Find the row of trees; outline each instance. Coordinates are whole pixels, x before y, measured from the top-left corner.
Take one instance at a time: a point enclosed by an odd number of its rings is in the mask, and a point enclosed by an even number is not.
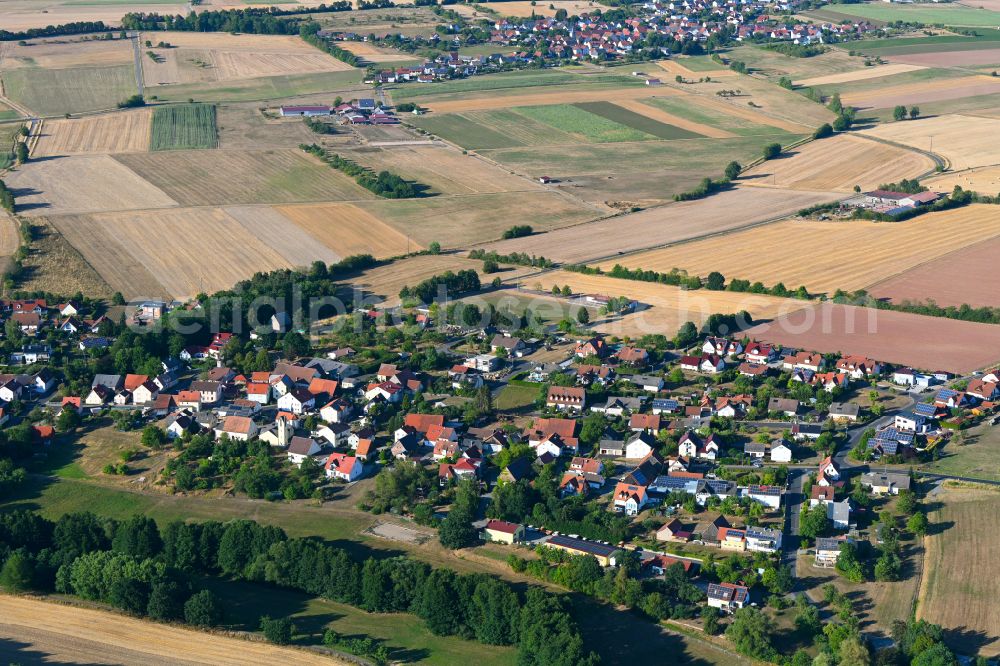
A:
[[[316,144],[300,144],[301,149],[319,158],[334,168],[354,178],[358,184],[379,196],[394,199],[418,197],[421,187],[405,180],[396,174],[384,170],[377,173],[337,154],[328,155],[322,147]]]
[[[27,510],[0,515],[0,583],[12,590],[54,590],[108,603],[132,614],[163,620],[183,619],[192,624],[211,625],[224,621],[224,607],[210,591],[195,591],[196,582],[210,576],[274,585],[327,598],[375,613],[404,612],[418,614],[434,634],[456,636],[493,645],[517,645],[520,663],[527,665],[567,665],[596,663],[596,657],[586,654],[580,634],[561,599],[534,587],[521,595],[507,583],[485,574],[463,575],[403,557],[357,561],[345,551],[311,538],[288,538],[281,529],[246,520],[197,523],[174,522],[160,530],[150,518],[138,515],[121,522],[87,513],[66,514],[54,523]],[[285,619],[265,617],[261,624],[275,641],[290,638],[291,626]]]
[[[236,32],[250,34],[299,34],[301,21],[309,18],[309,14],[348,11],[353,8],[348,0],[339,0],[329,4],[322,4],[305,12],[297,9],[285,10],[274,7],[206,11],[196,13],[192,11],[187,16],[173,15],[162,15],[154,13],[127,13],[122,20],[122,27],[126,30],[154,31],[154,30],[200,32]]]
[[[442,274],[435,275],[419,283],[413,287],[404,286],[398,295],[405,301],[416,300],[422,303],[430,303],[443,294],[447,294],[451,296],[456,296],[480,290],[481,286],[478,274],[475,270],[467,269],[456,272],[448,271]]]
[[[14,212],[16,203],[15,198],[13,193],[3,180],[0,180],[0,207],[1,207],[10,213]]]

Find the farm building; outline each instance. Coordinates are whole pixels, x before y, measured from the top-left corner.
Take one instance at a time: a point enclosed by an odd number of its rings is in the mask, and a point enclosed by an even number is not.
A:
[[[331,115],[332,111],[331,106],[280,106],[280,115],[283,117],[310,117]]]

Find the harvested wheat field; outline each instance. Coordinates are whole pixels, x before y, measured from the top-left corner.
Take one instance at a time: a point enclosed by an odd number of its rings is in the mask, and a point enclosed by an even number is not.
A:
[[[450,270],[455,272],[468,269],[478,270],[482,269],[482,262],[465,258],[454,254],[422,255],[408,258],[368,270],[350,280],[351,286],[378,297],[387,307],[399,303],[398,293],[405,286],[413,286],[428,278]]]
[[[292,265],[277,252],[266,245],[223,209],[203,208],[176,208],[167,210],[108,213],[69,218],[61,216],[49,219],[111,285],[127,294],[134,290],[129,275],[132,271],[119,268],[117,260],[105,254],[104,248],[108,239],[113,239],[173,297],[179,299],[189,298],[201,292],[210,293],[227,288],[257,272],[288,268]],[[81,233],[94,239],[81,238]]]
[[[601,266],[607,269],[616,262],[627,266],[664,272],[677,268],[702,277],[713,271],[722,271],[727,277],[760,281],[769,286],[782,282],[791,290],[803,284],[811,292],[854,291],[907,270],[919,263],[1000,234],[1000,218],[995,207],[983,203],[959,209],[927,214],[900,223],[884,223],[859,220],[837,221],[789,220],[687,244],[641,253],[615,261],[608,260]],[[837,247],[841,251],[822,251]]]
[[[734,77],[738,74],[731,70],[721,67],[717,70],[706,70],[696,71],[685,67],[682,61],[671,59],[660,60],[655,63],[658,67],[669,74],[671,78],[678,75],[687,78],[699,79],[706,76],[713,78],[726,77]]]
[[[856,92],[846,92],[841,95],[842,103],[860,108],[889,108],[898,105],[912,105],[992,94],[1000,92],[1000,78],[982,75],[940,79],[888,86]]]
[[[887,298],[896,303],[907,301],[921,302],[932,300],[941,306],[958,306],[965,304],[975,307],[1000,307],[1000,264],[996,261],[1000,253],[1000,237],[993,237],[919,264],[869,288],[869,293],[878,298]]]
[[[437,113],[456,113],[481,110],[504,109],[525,106],[538,106],[598,101],[619,102],[659,96],[669,96],[682,94],[669,88],[663,87],[596,88],[580,90],[559,90],[560,86],[556,86],[553,92],[538,92],[503,95],[494,94],[487,96],[436,101],[432,100],[422,101],[421,105]]]
[[[881,124],[862,133],[935,153],[947,159],[951,169],[959,170],[982,166],[1000,164],[1000,142],[985,139],[1000,136],[1000,119],[954,114],[926,118],[910,121]]]
[[[575,263],[611,258],[615,255],[721,233],[785,217],[807,206],[835,199],[836,195],[829,193],[759,188],[739,187],[701,200],[673,203],[639,212],[578,225],[540,235],[490,243],[487,247],[501,253],[518,252],[541,254],[557,261]],[[630,257],[627,265],[639,265]]]
[[[18,213],[25,216],[77,213],[177,206],[177,202],[164,192],[113,158],[105,155],[79,155],[63,157],[53,157],[34,162],[30,161],[5,177],[5,181],[17,196]]]
[[[963,374],[994,364],[1000,359],[1000,326],[824,302],[811,304],[773,321],[750,329],[746,334],[755,339],[790,347],[821,352],[864,356],[890,363],[928,370],[940,370]],[[928,356],[927,349],[934,349],[933,355]]]
[[[149,86],[203,82],[230,81],[261,77],[352,70],[351,66],[318,50],[297,37],[282,35],[236,35],[225,33],[178,32],[158,32],[141,34],[140,40],[150,39],[155,45],[162,41],[170,44],[170,48],[149,48],[156,56],[155,60],[144,53],[141,61],[144,81]]]
[[[543,187],[535,181],[517,176],[479,157],[466,155],[446,144],[412,146],[396,146],[374,149],[361,149],[349,155],[345,150],[342,154],[375,171],[390,170],[406,179],[430,186],[435,192],[443,194],[477,194],[522,191],[543,191]]]
[[[846,83],[893,75],[923,69],[924,65],[908,64],[901,62],[891,64],[868,67],[850,71],[803,79],[794,81],[796,85],[806,87]]]
[[[105,4],[81,5],[69,3],[61,5],[47,2],[31,2],[30,0],[5,9],[3,15],[3,29],[13,31],[20,31],[81,21],[101,21],[110,26],[119,26],[123,15],[128,12],[144,12],[155,11],[167,15],[186,15],[191,7],[183,3],[167,4],[157,4],[153,10],[148,3],[141,0],[134,3],[125,2]]]
[[[288,203],[353,199],[371,199],[375,196],[344,174],[297,150],[260,151],[170,151],[154,153],[121,155],[114,158],[161,188],[171,196],[187,205],[230,205],[264,203]]]
[[[128,64],[133,63],[133,53],[131,41],[126,39],[100,40],[77,37],[61,37],[27,41],[23,46],[19,42],[8,41],[0,43],[0,70],[23,68],[63,69],[73,67],[89,67]]]
[[[336,253],[340,258],[360,254],[371,254],[377,258],[391,257],[422,249],[417,243],[409,240],[406,236],[366,211],[351,204],[315,204],[277,207],[277,211],[299,228]]]
[[[12,663],[23,662],[28,655],[44,656],[44,662],[103,664],[146,664],[152,666],[182,665],[186,666],[221,665],[243,666],[248,663],[288,663],[325,665],[347,663],[329,655],[277,646],[261,641],[247,641],[174,626],[139,620],[119,613],[47,602],[32,598],[2,595],[0,599],[0,660]]]
[[[934,191],[949,192],[957,185],[965,189],[992,196],[1000,192],[1000,166],[985,166],[954,172],[946,172],[932,178],[920,181]]]
[[[343,257],[299,225],[292,222],[274,207],[266,206],[235,206],[224,208],[225,212],[265,245],[280,254],[291,266],[308,266],[316,260],[328,264],[339,260]]]
[[[996,577],[995,564],[998,544],[996,530],[987,526],[996,526],[996,515],[1000,500],[1000,494],[993,490],[950,488],[946,486],[943,492],[936,494],[933,499],[937,508],[929,513],[930,534],[924,538],[925,556],[916,617],[942,626],[945,631],[945,641],[959,654],[977,654],[993,658],[1000,653],[1000,616],[994,603],[1000,594],[1000,577]]]
[[[20,245],[20,236],[17,221],[10,215],[3,211],[0,211],[0,271],[6,271],[8,260],[17,250]]]
[[[387,48],[378,47],[370,43],[354,41],[340,41],[336,45],[358,56],[367,62],[373,63],[392,62],[419,61],[419,57],[408,53]]]
[[[994,65],[1000,64],[1000,48],[984,49],[949,51],[937,51],[922,53],[891,55],[893,61],[936,67],[970,67]]]
[[[45,120],[41,126],[36,147],[32,152],[33,157],[95,153],[145,152],[149,149],[152,109],[139,109],[121,112],[67,119]]]
[[[767,161],[739,176],[741,184],[765,187],[851,192],[856,185],[863,191],[872,190],[888,179],[897,181],[903,178],[915,178],[933,171],[935,164],[931,159],[917,152],[846,134],[838,134],[828,138],[809,142],[782,154],[778,159]]]
[[[607,318],[591,312],[591,322],[596,330],[614,335],[638,337],[647,334],[664,334],[671,336],[686,320],[701,325],[712,314],[734,314],[746,310],[754,320],[771,319],[802,309],[802,301],[769,296],[721,291],[697,290],[689,291],[673,286],[564,271],[555,271],[536,276],[528,276],[518,285],[523,289],[550,291],[554,285],[570,287],[576,294],[597,294],[615,297],[626,296],[650,307],[627,315]],[[532,310],[541,309],[550,297],[540,296],[539,306],[532,306]]]

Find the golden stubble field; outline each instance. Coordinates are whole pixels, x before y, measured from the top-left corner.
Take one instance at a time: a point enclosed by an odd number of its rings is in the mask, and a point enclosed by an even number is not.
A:
[[[133,53],[131,41],[126,39],[98,40],[75,36],[29,40],[24,43],[10,41],[0,42],[0,70],[27,68],[60,69],[75,67],[90,67],[129,64],[133,63]],[[3,28],[8,29],[5,19]]]
[[[958,170],[1000,164],[1000,142],[990,139],[1000,135],[1000,119],[958,114],[950,114],[907,121],[881,124],[862,133],[935,153],[947,159],[951,169]]]
[[[897,181],[903,178],[914,178],[932,171],[935,165],[931,159],[919,153],[856,136],[845,134],[838,134],[832,137],[809,142],[782,155],[777,159],[767,161],[741,175],[740,182],[747,185],[814,190],[832,190],[850,193],[856,185],[863,191],[871,190],[888,180]]]
[[[482,267],[483,262],[466,258],[455,254],[442,254],[440,255],[421,255],[408,258],[368,270],[351,279],[350,284],[368,294],[374,294],[383,305],[390,306],[399,303],[398,293],[405,286],[412,287],[426,279],[450,270],[455,272],[470,269],[479,271]]]
[[[549,292],[553,286],[569,286],[574,294],[592,294],[632,298],[651,307],[631,314],[606,318],[591,312],[591,320],[596,330],[613,335],[637,337],[647,334],[664,334],[670,336],[685,322],[692,321],[700,326],[712,314],[734,314],[745,310],[756,320],[773,318],[799,310],[803,305],[802,301],[763,295],[703,290],[686,291],[674,286],[613,278],[600,275],[589,275],[567,271],[553,271],[537,276],[529,275],[518,281],[519,288]],[[541,300],[551,300],[540,296]]]
[[[911,64],[897,63],[868,67],[851,71],[837,73],[795,80],[796,85],[807,87],[825,85],[833,85],[877,78],[923,69],[924,66]]]
[[[37,133],[38,137],[36,146],[32,153],[33,157],[95,153],[107,153],[144,152],[149,150],[152,113],[152,109],[140,109],[129,111],[64,119],[52,119],[43,121]]]
[[[804,284],[812,293],[861,289],[934,258],[1000,234],[1000,216],[992,205],[978,204],[959,209],[927,214],[899,223],[882,223],[860,220],[836,221],[788,220],[696,242],[641,253],[601,264],[606,270],[617,262],[629,267],[667,272],[676,267],[704,277],[712,271],[720,271],[729,279],[737,278],[763,282],[767,287],[782,281],[790,290]]]
[[[841,95],[843,104],[863,108],[889,108],[899,105],[911,105],[986,95],[1000,92],[1000,78],[982,75],[953,78],[949,78],[886,86],[869,90],[845,93]]]
[[[174,32],[141,33],[140,41],[152,41],[152,48],[143,47],[142,68],[144,80],[147,86],[204,82],[230,81],[261,77],[322,72],[349,71],[351,66],[320,51],[295,36],[277,35],[237,35],[225,33]],[[171,48],[161,48],[157,46],[161,41],[169,44]],[[150,50],[158,57],[154,60],[145,52]]]
[[[963,654],[976,653],[989,657],[1000,655],[1000,617],[995,604],[1000,594],[1000,577],[996,577],[996,516],[1000,503],[1000,494],[992,490],[946,488],[930,500],[940,507],[930,512],[931,533],[924,539],[926,553],[917,608],[917,617],[942,626],[951,647]]]
[[[578,263],[601,259],[610,264],[616,263],[615,255],[725,232],[785,217],[807,206],[835,199],[834,193],[770,188],[738,187],[700,200],[673,203],[631,214],[614,217],[552,231],[545,234],[491,243],[486,246],[503,254],[517,252],[540,255],[562,262]],[[636,265],[632,257],[625,264]]]
[[[329,655],[277,646],[261,641],[247,641],[169,625],[139,620],[118,613],[54,603],[32,598],[0,595],[0,636],[2,645],[26,644],[24,650],[45,655],[61,663],[139,663],[154,666],[183,665],[242,666],[248,663],[285,663],[325,665],[347,663]],[[0,647],[0,658],[17,664],[24,656],[20,649]]]
[[[341,258],[359,254],[371,254],[377,258],[391,257],[422,249],[420,245],[410,240],[402,233],[366,211],[351,204],[322,203],[277,207],[277,211],[295,226],[332,250]]]

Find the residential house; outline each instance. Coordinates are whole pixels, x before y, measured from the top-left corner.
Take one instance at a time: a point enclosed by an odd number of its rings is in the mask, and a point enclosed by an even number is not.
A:
[[[770,461],[778,463],[790,463],[792,460],[792,448],[782,440],[777,440],[770,446]]]
[[[840,473],[830,455],[823,459],[819,465],[816,484],[820,486],[835,486],[840,479]]]
[[[619,349],[615,356],[621,364],[636,367],[641,367],[646,365],[649,360],[649,356],[647,350],[640,348],[626,345]]]
[[[179,412],[168,417],[165,428],[165,432],[168,438],[172,440],[183,436],[188,433],[192,435],[196,434],[200,431],[200,427],[196,421],[187,412]]]
[[[844,356],[836,362],[836,369],[841,372],[848,374],[852,379],[861,380],[876,376],[881,374],[883,368],[882,364],[862,356]]]
[[[602,338],[595,337],[577,343],[574,353],[579,358],[586,358],[591,357],[604,358],[609,355],[610,351],[608,346]]]
[[[604,543],[562,535],[554,535],[545,542],[545,547],[554,548],[575,555],[593,555],[603,567],[613,566],[617,563],[614,554],[618,548]]]
[[[340,397],[329,402],[320,409],[320,418],[327,423],[346,423],[350,418],[353,412],[353,405],[348,401]]]
[[[853,540],[845,536],[841,536],[833,538],[817,538],[815,545],[815,565],[826,568],[835,566],[841,552],[841,546],[847,543],[853,543]]]
[[[197,391],[201,397],[201,403],[204,405],[212,405],[218,402],[222,396],[222,383],[215,381],[201,380],[192,381],[189,387],[189,391]]]
[[[687,431],[680,439],[678,443],[678,454],[683,457],[688,458],[698,458],[712,460],[717,459],[720,449],[713,432],[704,442],[694,431]]]
[[[894,427],[899,430],[917,434],[924,434],[928,432],[930,428],[930,418],[924,415],[919,414],[914,411],[901,412],[894,417]]]
[[[527,348],[522,338],[498,334],[491,340],[491,351],[496,353],[502,350],[510,357],[520,358],[527,352]]]
[[[664,385],[663,377],[650,375],[633,375],[629,377],[630,382],[641,389],[648,392],[657,392],[663,389]]]
[[[629,439],[625,445],[625,451],[624,455],[626,459],[640,460],[645,458],[654,451],[658,443],[654,436],[644,431],[635,434]]]
[[[777,353],[774,347],[760,342],[750,342],[747,346],[745,351],[744,358],[748,363],[761,366],[765,366],[777,357]]]
[[[833,525],[834,529],[843,530],[850,529],[850,516],[852,509],[849,498],[845,498],[840,501],[832,501],[826,503],[827,517]]]
[[[780,509],[782,492],[781,488],[777,486],[751,485],[747,488],[747,495],[750,499],[759,503],[771,510],[775,510]]]
[[[297,466],[301,466],[302,462],[307,458],[312,457],[320,453],[321,448],[316,441],[309,437],[293,436],[288,444],[287,455],[289,462]]]
[[[511,483],[515,483],[521,480],[526,480],[530,478],[532,473],[532,469],[531,462],[525,458],[519,458],[510,462],[499,475],[499,480]]]
[[[860,407],[856,403],[846,402],[833,402],[829,408],[829,418],[835,421],[845,421],[856,422],[860,414]]]
[[[35,393],[41,394],[45,394],[55,388],[57,381],[55,375],[48,367],[44,367],[33,376],[30,386]]]
[[[215,430],[217,436],[222,436],[224,435],[233,440],[246,441],[255,437],[258,431],[258,427],[251,418],[243,416],[228,416],[222,422],[221,426]]]
[[[813,352],[802,351],[783,359],[783,368],[787,370],[798,369],[808,370],[815,373],[823,370],[825,366],[825,360],[821,354]]]
[[[307,390],[295,387],[277,399],[277,406],[279,410],[291,412],[293,414],[299,415],[307,412],[315,408],[316,401],[316,397]]]
[[[860,476],[860,482],[862,486],[870,488],[871,492],[878,495],[883,495],[887,494],[898,495],[900,491],[910,489],[911,480],[909,475],[904,473],[888,472],[871,472]]]
[[[484,528],[484,540],[500,543],[511,544],[519,543],[524,540],[525,529],[523,525],[505,521],[490,519]]]
[[[598,444],[598,449],[599,455],[611,457],[623,457],[625,454],[625,445],[623,440],[613,439],[601,439]]]
[[[719,546],[724,550],[744,551],[746,547],[746,537],[745,530],[729,527],[719,529],[717,537],[719,542]]]
[[[440,485],[445,486],[453,482],[457,482],[463,479],[472,478],[478,478],[482,461],[477,459],[462,458],[453,464],[442,464],[439,469],[439,481]]]
[[[1000,384],[992,381],[986,381],[981,378],[974,378],[970,380],[965,392],[971,396],[980,400],[987,401],[992,401],[1000,397]]]
[[[363,472],[363,466],[361,461],[358,457],[341,453],[332,453],[327,459],[324,466],[326,478],[339,479],[348,482],[352,482],[359,478]]]
[[[650,414],[634,413],[630,416],[629,423],[629,429],[634,432],[639,432],[648,431],[654,436],[658,435],[661,425],[661,416],[657,414]]]
[[[747,551],[772,553],[780,551],[782,543],[782,532],[778,529],[772,529],[760,527],[748,527],[745,532],[746,542],[746,547]]]
[[[622,482],[617,484],[613,496],[614,508],[616,512],[623,512],[629,516],[635,516],[646,506],[649,501],[646,487],[639,485],[635,485]]]
[[[654,398],[651,405],[653,414],[657,415],[665,413],[672,414],[680,410],[680,404],[678,400],[670,398]]]
[[[747,411],[753,404],[753,395],[737,395],[735,396],[725,396],[718,399],[715,404],[714,409],[716,415],[720,417],[729,418],[741,418],[746,415]]]
[[[710,583],[707,589],[707,601],[709,606],[720,609],[728,613],[732,613],[747,606],[750,600],[750,592],[747,587],[730,583],[723,582],[718,584]]]
[[[656,531],[656,541],[677,542],[686,542],[690,541],[693,535],[691,529],[675,518],[662,526]]]
[[[723,356],[734,356],[743,352],[743,346],[740,341],[717,337],[707,337],[702,346],[702,352],[705,354]]]
[[[794,417],[798,412],[800,402],[794,399],[773,397],[768,402],[767,411],[779,413],[789,417]]]
[[[331,423],[320,428],[314,433],[315,437],[323,440],[331,446],[335,447],[347,446],[351,433],[350,427],[345,423]]]
[[[818,505],[822,505],[826,506],[829,503],[835,501],[835,489],[831,486],[825,486],[813,485],[810,492],[809,504],[810,508]]]
[[[763,443],[753,441],[749,441],[744,444],[744,454],[751,458],[762,459],[766,456],[767,449],[766,445]]]
[[[812,424],[794,423],[791,431],[794,439],[798,441],[807,439],[814,440],[818,439],[823,434],[823,426],[819,424]]]
[[[569,411],[580,412],[585,408],[586,400],[586,392],[584,388],[578,387],[549,386],[546,402],[547,407],[558,409],[560,411]]]

